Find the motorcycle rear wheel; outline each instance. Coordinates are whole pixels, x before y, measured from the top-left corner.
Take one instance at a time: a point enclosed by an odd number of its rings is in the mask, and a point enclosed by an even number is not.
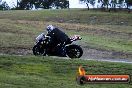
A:
[[[66,52],[68,56],[68,57],[73,58],[79,58],[83,55],[83,51],[81,47],[77,45],[71,45],[67,47]]]

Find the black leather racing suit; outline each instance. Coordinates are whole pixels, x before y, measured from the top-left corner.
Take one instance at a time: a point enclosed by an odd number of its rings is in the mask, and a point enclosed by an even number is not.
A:
[[[72,43],[71,42],[69,36],[68,38],[68,34],[67,36],[64,32],[57,28],[54,28],[51,32],[46,35],[51,37],[50,46],[50,47],[54,47],[53,48],[57,46],[59,43],[60,45],[60,47],[63,47],[63,45],[68,44]],[[61,48],[59,48],[60,49],[56,51],[59,51],[57,53],[62,56],[65,56],[64,53],[60,53],[63,52]]]

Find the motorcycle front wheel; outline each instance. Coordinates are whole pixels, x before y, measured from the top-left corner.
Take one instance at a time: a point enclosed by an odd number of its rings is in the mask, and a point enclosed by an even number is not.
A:
[[[41,46],[35,45],[32,50],[34,55],[36,56],[41,55],[46,56],[46,51],[45,53],[46,50],[39,47]]]
[[[81,47],[77,45],[71,45],[67,47],[66,52],[68,56],[68,57],[73,58],[79,58],[83,55],[83,51]]]

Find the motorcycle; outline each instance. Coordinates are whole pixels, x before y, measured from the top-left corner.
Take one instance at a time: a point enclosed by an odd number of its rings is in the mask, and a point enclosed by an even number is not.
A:
[[[51,39],[50,36],[48,36],[43,34],[41,35],[36,38],[36,42],[32,50],[33,50],[33,54],[37,56],[38,55],[40,55],[47,56],[45,55],[50,56],[58,56],[63,55],[64,57],[68,57],[67,56],[71,58],[79,58],[83,55],[83,51],[81,47],[79,45],[72,43],[74,42],[83,39],[79,36],[81,35],[75,35],[70,38],[71,43],[69,44],[62,44],[64,45],[60,44],[59,44],[53,48],[54,47],[50,47],[48,46]]]

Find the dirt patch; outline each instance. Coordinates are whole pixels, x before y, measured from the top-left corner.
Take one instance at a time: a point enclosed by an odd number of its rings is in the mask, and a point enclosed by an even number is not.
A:
[[[128,53],[118,52],[105,50],[90,48],[86,47],[88,48],[83,47],[84,53],[82,57],[83,58],[97,59],[131,59],[132,58],[132,54]]]
[[[27,48],[28,49],[24,48],[19,48],[21,47],[17,48],[2,48],[0,49],[0,53],[3,54],[16,55],[31,55],[32,54],[32,50]]]
[[[84,53],[82,57],[80,58],[87,59],[99,59],[97,60],[103,59],[107,59],[105,60],[110,59],[112,60],[113,58],[113,60],[118,59],[120,59],[131,60],[132,62],[131,57],[132,59],[132,54],[131,54],[120,52],[109,51],[96,49],[90,48],[84,46],[82,47],[84,52]],[[15,55],[33,55],[32,50],[32,48],[23,48],[21,47],[13,48],[9,47],[11,48],[1,48],[0,50],[0,54],[4,54]]]

